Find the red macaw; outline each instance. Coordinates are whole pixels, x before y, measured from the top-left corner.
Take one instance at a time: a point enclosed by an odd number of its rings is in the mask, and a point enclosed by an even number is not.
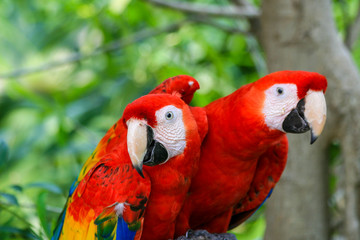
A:
[[[98,161],[94,163],[70,194],[65,211],[54,234],[53,239],[141,239],[168,239],[173,238],[175,229],[175,220],[185,200],[193,176],[197,169],[200,147],[200,138],[196,122],[189,107],[179,97],[167,94],[154,94],[144,96],[136,100],[125,108],[122,120],[117,123],[122,125],[123,132],[118,136],[117,145],[112,147]]]
[[[91,155],[87,160],[83,166],[80,172],[78,178],[74,182],[69,192],[69,196],[71,196],[73,191],[79,183],[84,177],[87,173],[104,155],[110,151],[119,144],[122,140],[118,137],[122,135],[126,129],[122,124],[118,124],[124,120],[121,117],[107,132],[103,138],[100,141],[95,149]],[[148,94],[163,94],[165,93],[178,96],[186,103],[189,104],[191,101],[196,90],[199,89],[199,83],[193,78],[189,76],[185,75],[181,75],[172,77],[165,80]],[[197,117],[200,118],[206,118],[205,113],[202,109],[194,109],[194,111],[198,112]],[[206,127],[201,127],[200,130],[207,129]]]
[[[122,123],[124,118],[120,118],[107,132],[83,166],[77,179],[73,183],[70,189],[68,199],[71,198],[78,185],[88,173],[104,156],[110,152],[120,144],[124,144],[125,140],[123,137],[126,131],[126,127]],[[193,97],[194,93],[199,87],[199,83],[192,77],[184,75],[180,75],[165,80],[148,94],[161,94],[166,93],[180,97],[182,99],[189,104]],[[202,138],[204,137],[207,126],[206,127],[207,122],[201,119],[206,119],[204,111],[198,107],[191,110],[195,113],[200,122],[199,123],[199,130]],[[71,203],[68,201],[65,207],[59,218],[59,223],[54,233],[53,239],[58,239],[60,227],[63,221],[68,207]]]
[[[247,84],[228,96],[219,99],[204,107],[207,115],[208,125],[208,131],[201,147],[201,153],[198,173],[193,179],[186,202],[177,221],[175,237],[184,235],[188,229],[204,229],[214,233],[222,233],[244,221],[265,201],[278,181],[285,167],[288,149],[288,142],[285,133],[303,133],[311,129],[311,143],[313,143],[322,132],[326,117],[326,104],[324,96],[327,86],[327,81],[325,77],[317,73],[298,71],[280,71],[268,75],[253,83]]]

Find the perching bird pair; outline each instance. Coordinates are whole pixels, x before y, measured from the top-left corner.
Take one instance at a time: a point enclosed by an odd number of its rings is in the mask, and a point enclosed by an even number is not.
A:
[[[148,94],[136,100],[125,108],[123,116],[106,134],[85,164],[70,190],[68,199],[52,239],[173,239],[184,234],[190,229],[205,229],[213,233],[222,233],[246,220],[267,198],[279,179],[286,164],[288,145],[285,133],[303,133],[311,129],[311,144],[322,132],[326,117],[326,105],[324,95],[327,85],[326,78],[320,74],[301,71],[281,71],[266,76],[253,83],[244,86],[228,96],[217,100],[202,108],[188,106],[199,85],[195,79],[183,75],[168,79]]]

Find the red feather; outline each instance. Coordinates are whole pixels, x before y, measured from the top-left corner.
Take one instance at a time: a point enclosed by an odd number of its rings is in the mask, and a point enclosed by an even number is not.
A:
[[[281,71],[266,76],[253,83],[244,86],[228,96],[215,101],[205,107],[208,123],[208,132],[202,144],[199,168],[198,172],[192,181],[188,199],[178,219],[175,237],[183,235],[189,229],[205,229],[213,233],[226,232],[233,215],[232,226],[235,226],[248,218],[261,204],[278,181],[285,167],[288,149],[287,140],[284,132],[267,127],[264,120],[263,108],[265,97],[264,91],[276,83],[297,85],[299,99],[303,99],[309,89],[326,91],[327,83],[326,78],[320,74],[300,71]]]

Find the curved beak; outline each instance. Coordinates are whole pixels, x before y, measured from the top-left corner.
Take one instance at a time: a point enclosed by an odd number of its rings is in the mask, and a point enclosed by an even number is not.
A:
[[[324,95],[322,91],[312,91],[310,90],[306,96],[305,99],[305,110],[304,115],[310,127],[311,131],[311,144],[315,142],[322,132],[326,121],[326,103]]]
[[[146,130],[147,125],[141,121],[132,119],[130,119],[127,123],[128,127],[127,138],[127,146],[129,155],[133,166],[142,177],[144,178],[144,176],[142,171],[143,163],[143,159],[145,155],[147,146],[147,128]]]
[[[154,166],[162,163],[167,160],[169,155],[165,147],[159,142],[154,139],[154,133],[152,128],[140,120],[135,119],[131,119],[127,121],[128,130],[127,135],[127,143],[128,151],[132,164],[139,174],[144,178],[143,172],[142,171],[143,165]]]
[[[283,123],[283,128],[285,132],[294,133],[303,133],[311,129],[311,144],[313,144],[322,132],[326,121],[326,103],[323,91],[315,91],[309,90],[305,98],[300,100],[297,105],[295,109],[293,109],[285,119]]]

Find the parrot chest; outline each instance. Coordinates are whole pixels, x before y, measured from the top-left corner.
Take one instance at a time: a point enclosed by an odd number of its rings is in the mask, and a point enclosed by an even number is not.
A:
[[[203,166],[200,166],[201,172],[198,173],[190,190],[191,194],[191,199],[193,207],[191,218],[200,219],[210,219],[232,208],[245,197],[250,188],[256,169],[257,159],[253,159],[252,161],[248,161],[240,167],[230,164],[231,168],[224,171],[224,167],[220,168],[215,164],[210,164],[213,162],[209,162]],[[230,159],[226,160],[230,162]]]

